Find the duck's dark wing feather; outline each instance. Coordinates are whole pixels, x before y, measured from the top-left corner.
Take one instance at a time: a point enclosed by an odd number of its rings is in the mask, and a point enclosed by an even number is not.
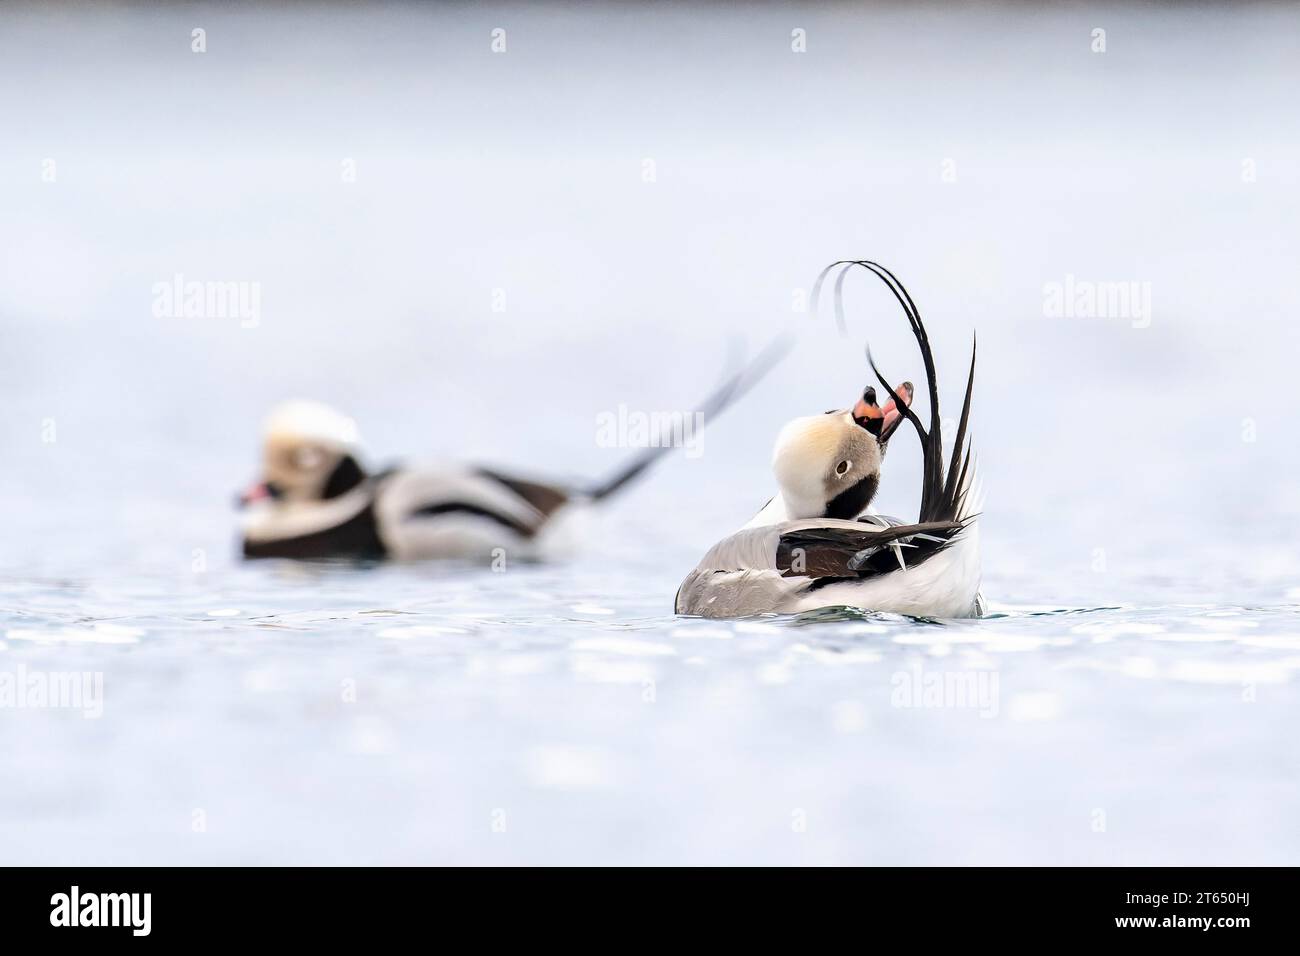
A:
[[[499,484],[520,497],[544,516],[549,517],[561,506],[570,500],[570,494],[567,490],[550,484],[518,478],[493,469],[480,467],[475,470],[481,476]]]
[[[862,579],[901,570],[899,552],[907,567],[915,567],[950,545],[965,526],[964,521],[933,521],[884,528],[808,527],[782,533],[777,543],[775,567],[785,577],[809,577],[829,583],[845,579]]]

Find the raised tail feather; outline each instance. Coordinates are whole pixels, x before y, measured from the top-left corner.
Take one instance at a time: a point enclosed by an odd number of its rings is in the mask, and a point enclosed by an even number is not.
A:
[[[936,368],[927,333],[917,308],[909,293],[893,273],[877,263],[866,260],[841,260],[826,267],[817,278],[811,297],[814,313],[825,277],[835,268],[842,267],[834,282],[834,303],[836,319],[841,329],[846,330],[843,305],[843,283],[848,272],[855,265],[873,273],[885,283],[904,311],[920,349],[926,372],[930,402],[930,421],[928,430],[880,372],[868,347],[867,354],[869,364],[887,393],[892,396],[901,412],[914,426],[919,436],[923,455],[923,481],[919,522],[951,521],[968,515],[966,498],[970,485],[971,450],[966,436],[972,397],[976,350],[973,340],[970,369],[952,457],[945,470]]]
[[[747,365],[729,377],[696,408],[706,424],[740,399],[762,380],[789,352],[794,340],[789,335],[782,335],[773,340]],[[631,483],[662,457],[673,450],[672,442],[664,440],[665,436],[656,433],[649,446],[604,481],[585,490],[583,494],[592,501],[601,501],[615,494]]]

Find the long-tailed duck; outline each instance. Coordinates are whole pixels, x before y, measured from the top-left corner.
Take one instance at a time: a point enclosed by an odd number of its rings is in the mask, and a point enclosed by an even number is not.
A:
[[[558,515],[574,505],[604,502],[624,488],[672,449],[672,442],[654,441],[606,481],[589,486],[527,478],[494,468],[455,463],[408,469],[398,468],[371,474],[365,467],[354,422],[326,405],[297,399],[274,408],[265,424],[263,436],[263,475],[242,497],[242,550],[245,557],[345,558],[416,560],[442,558],[489,562],[507,554],[512,559],[534,560],[547,554],[547,534]],[[780,338],[697,407],[699,420],[708,421],[742,396],[786,354],[790,340]]]
[[[935,618],[962,618],[982,615],[977,519],[971,490],[975,477],[966,440],[975,365],[974,350],[950,465],[945,470],[935,364],[926,331],[911,296],[892,273],[872,261],[832,263],[816,281],[813,303],[829,270],[843,266],[835,285],[836,315],[843,329],[842,283],[854,264],[880,276],[903,308],[920,349],[928,381],[930,422],[927,429],[910,407],[914,392],[910,382],[892,389],[868,353],[869,365],[890,399],[878,406],[875,389],[867,387],[852,408],[794,420],[779,433],[772,463],[780,490],[745,527],[714,545],[680,586],[675,602],[676,613],[720,618],[844,606]],[[869,507],[879,485],[881,464],[891,435],[905,417],[919,434],[925,464],[919,515],[914,524],[876,514]]]

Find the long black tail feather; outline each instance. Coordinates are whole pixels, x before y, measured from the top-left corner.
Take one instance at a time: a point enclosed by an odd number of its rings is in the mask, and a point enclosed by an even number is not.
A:
[[[791,335],[783,334],[772,341],[752,360],[737,372],[727,377],[721,385],[695,408],[702,416],[706,425],[750,391],[789,353],[794,341]],[[636,479],[663,456],[673,450],[672,442],[664,440],[665,436],[657,434],[651,439],[650,445],[603,482],[586,490],[585,496],[594,501],[603,500],[618,492]]]
[[[826,267],[817,278],[812,294],[812,307],[815,312],[824,280],[831,271],[841,267],[834,284],[834,305],[836,319],[841,331],[847,332],[843,303],[843,282],[854,265],[864,268],[882,280],[902,307],[919,347],[925,368],[930,399],[930,422],[927,430],[878,368],[868,348],[867,353],[868,362],[883,387],[895,400],[897,407],[917,431],[923,453],[923,481],[919,519],[921,523],[955,520],[962,514],[967,490],[966,483],[970,461],[970,449],[966,438],[973,390],[976,350],[973,339],[971,364],[951,462],[945,470],[936,366],[927,332],[913,299],[895,275],[880,264],[867,260],[840,260]]]

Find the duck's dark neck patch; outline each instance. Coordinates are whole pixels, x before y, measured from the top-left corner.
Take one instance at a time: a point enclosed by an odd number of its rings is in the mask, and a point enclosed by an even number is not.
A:
[[[362,483],[366,477],[365,473],[356,460],[350,455],[346,455],[340,461],[330,475],[322,491],[322,498],[326,500],[338,497],[352,490]]]
[[[852,520],[858,517],[873,498],[878,488],[879,480],[878,475],[868,475],[846,489],[829,502],[823,517],[835,519]]]

